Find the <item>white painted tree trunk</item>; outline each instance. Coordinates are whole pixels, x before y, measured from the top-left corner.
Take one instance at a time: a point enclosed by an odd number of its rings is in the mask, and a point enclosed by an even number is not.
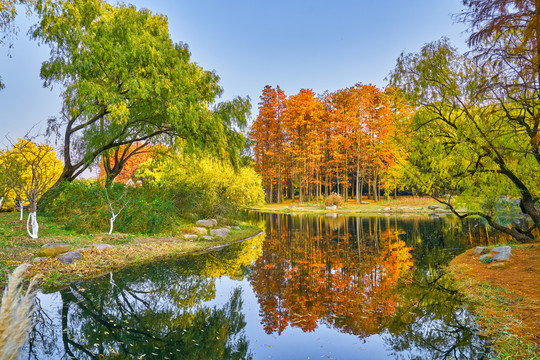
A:
[[[19,202],[20,210],[20,221],[23,221],[23,202],[21,201]]]
[[[27,231],[29,235],[32,239],[36,239],[38,238],[38,234],[39,226],[37,220],[36,212],[30,212],[27,221]],[[32,231],[30,231],[30,226],[31,228]]]
[[[111,235],[113,231],[114,222],[116,218],[116,216],[119,214],[115,214],[113,213],[112,217],[110,219],[110,229],[108,234]]]
[[[0,197],[0,208],[1,208],[3,201],[4,197]]]

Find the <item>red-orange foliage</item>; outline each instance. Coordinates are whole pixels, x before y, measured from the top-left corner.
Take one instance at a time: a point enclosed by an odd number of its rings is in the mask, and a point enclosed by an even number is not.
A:
[[[380,173],[395,165],[396,143],[388,140],[402,129],[398,119],[392,112],[393,108],[390,96],[372,85],[357,85],[318,97],[310,90],[302,89],[299,93],[286,99],[280,88],[274,89],[269,85],[264,88],[259,105],[259,114],[251,129],[251,137],[254,141],[257,171],[262,176],[267,195],[267,202],[281,202],[284,193],[292,200],[296,192],[300,202],[314,198],[318,201],[323,192],[327,197],[332,191],[342,195],[347,199],[350,194],[356,196],[357,202],[361,201],[365,181],[369,184],[368,191],[378,200],[381,184]]]
[[[140,143],[126,145],[113,149],[103,157],[100,163],[99,173],[98,177],[101,179],[105,179],[112,171],[116,171],[116,172],[110,181],[112,180],[126,184],[130,180],[136,181],[135,174],[140,165],[149,160],[157,151],[161,151],[165,147],[157,145],[153,146]],[[107,170],[103,165],[108,163]]]

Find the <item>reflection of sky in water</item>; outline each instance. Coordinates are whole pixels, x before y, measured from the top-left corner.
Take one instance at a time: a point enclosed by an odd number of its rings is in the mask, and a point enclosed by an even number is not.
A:
[[[206,340],[211,348],[207,354],[213,358],[223,350],[239,351],[244,336],[253,359],[382,359],[441,358],[482,359],[483,341],[470,330],[471,318],[462,309],[457,297],[443,288],[449,286],[448,277],[432,282],[438,275],[435,265],[447,262],[451,254],[466,249],[469,236],[463,236],[471,229],[438,220],[381,217],[377,218],[304,216],[303,220],[280,215],[268,215],[267,238],[261,248],[262,239],[236,244],[218,253],[155,263],[138,268],[128,269],[85,282],[75,283],[61,298],[60,293],[39,294],[41,323],[31,335],[34,356],[25,356],[31,359],[66,359],[66,334],[86,348],[76,350],[74,344],[69,345],[77,356],[86,353],[89,360],[99,353],[101,344],[91,343],[85,336],[97,334],[93,343],[105,338],[107,346],[120,352],[120,358],[139,358],[122,356],[121,346],[114,342],[142,341],[146,350],[167,346],[167,354],[173,354],[176,344],[184,351],[194,351],[185,342]],[[160,337],[173,330],[176,334],[163,345],[154,346],[148,337],[136,337],[126,328],[136,326],[139,318],[146,319],[139,328]],[[396,280],[406,267],[393,266],[412,262],[414,258],[415,286],[406,286],[394,297],[391,293],[397,286]],[[265,298],[281,302],[280,307],[286,311],[278,316],[280,322],[289,324],[281,330],[275,324],[265,330],[263,322],[272,318],[270,302],[264,307],[260,302]],[[214,314],[214,329],[238,326],[220,342],[202,334],[209,314]],[[291,322],[307,314],[316,316],[314,331],[303,331],[302,326]],[[344,280],[336,297],[336,284],[313,289],[314,279]],[[128,324],[115,334],[109,334],[100,319],[107,323],[111,320]],[[234,314],[234,290],[241,288],[242,306],[238,308],[239,318]],[[62,316],[62,299],[68,303],[67,332],[63,331]],[[95,306],[99,320],[79,309]],[[304,308],[292,303],[298,297],[313,307]],[[144,354],[144,359],[162,359],[151,350]],[[285,273],[298,279],[284,281],[276,275]],[[191,328],[184,337],[184,324],[199,324]],[[128,316],[118,306],[118,299],[124,309],[134,310]],[[417,304],[419,297],[426,298],[426,305]],[[209,274],[218,278],[200,277],[199,273]],[[441,346],[442,352],[433,352],[433,346]],[[404,250],[405,244],[412,248],[411,254]],[[321,254],[329,254],[325,259],[316,258]],[[151,304],[151,312],[146,311],[146,303]],[[43,339],[48,351],[43,351]],[[348,261],[340,259],[345,253]]]
[[[260,306],[248,280],[235,281],[225,276],[216,280],[216,298],[205,304],[209,306],[218,306],[227,301],[230,295],[230,289],[241,286],[243,294],[243,311],[246,316],[246,323],[245,332],[250,345],[250,350],[254,355],[254,359],[348,359],[353,355],[359,359],[391,359],[395,357],[387,353],[386,346],[381,335],[374,335],[365,339],[359,339],[356,335],[344,334],[324,324],[319,324],[315,332],[303,332],[300,328],[288,326],[281,335],[266,333],[260,323]]]

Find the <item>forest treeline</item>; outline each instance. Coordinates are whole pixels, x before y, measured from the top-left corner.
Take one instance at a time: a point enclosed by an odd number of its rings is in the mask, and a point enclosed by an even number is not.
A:
[[[406,161],[404,150],[399,144],[398,139],[406,134],[412,111],[392,87],[382,90],[372,85],[357,84],[348,88],[319,95],[308,89],[303,89],[296,95],[287,96],[280,87],[265,86],[260,98],[258,115],[251,128],[256,170],[262,176],[267,202],[281,202],[284,198],[312,201],[335,192],[347,199],[354,196],[359,203],[366,196],[376,201],[383,195],[396,194],[404,178],[400,170]]]

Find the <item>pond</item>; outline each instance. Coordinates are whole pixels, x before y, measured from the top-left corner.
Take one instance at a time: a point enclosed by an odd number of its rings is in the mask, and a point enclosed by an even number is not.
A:
[[[126,269],[90,280],[77,282],[55,293],[39,293],[35,326],[24,349],[24,358],[35,359],[378,359],[488,359],[488,341],[478,335],[474,320],[465,308],[450,279],[441,268],[456,255],[477,244],[500,241],[482,223],[472,220],[462,222],[453,217],[395,216],[294,215],[250,213],[250,221],[264,229],[265,234],[210,253],[181,257]]]

